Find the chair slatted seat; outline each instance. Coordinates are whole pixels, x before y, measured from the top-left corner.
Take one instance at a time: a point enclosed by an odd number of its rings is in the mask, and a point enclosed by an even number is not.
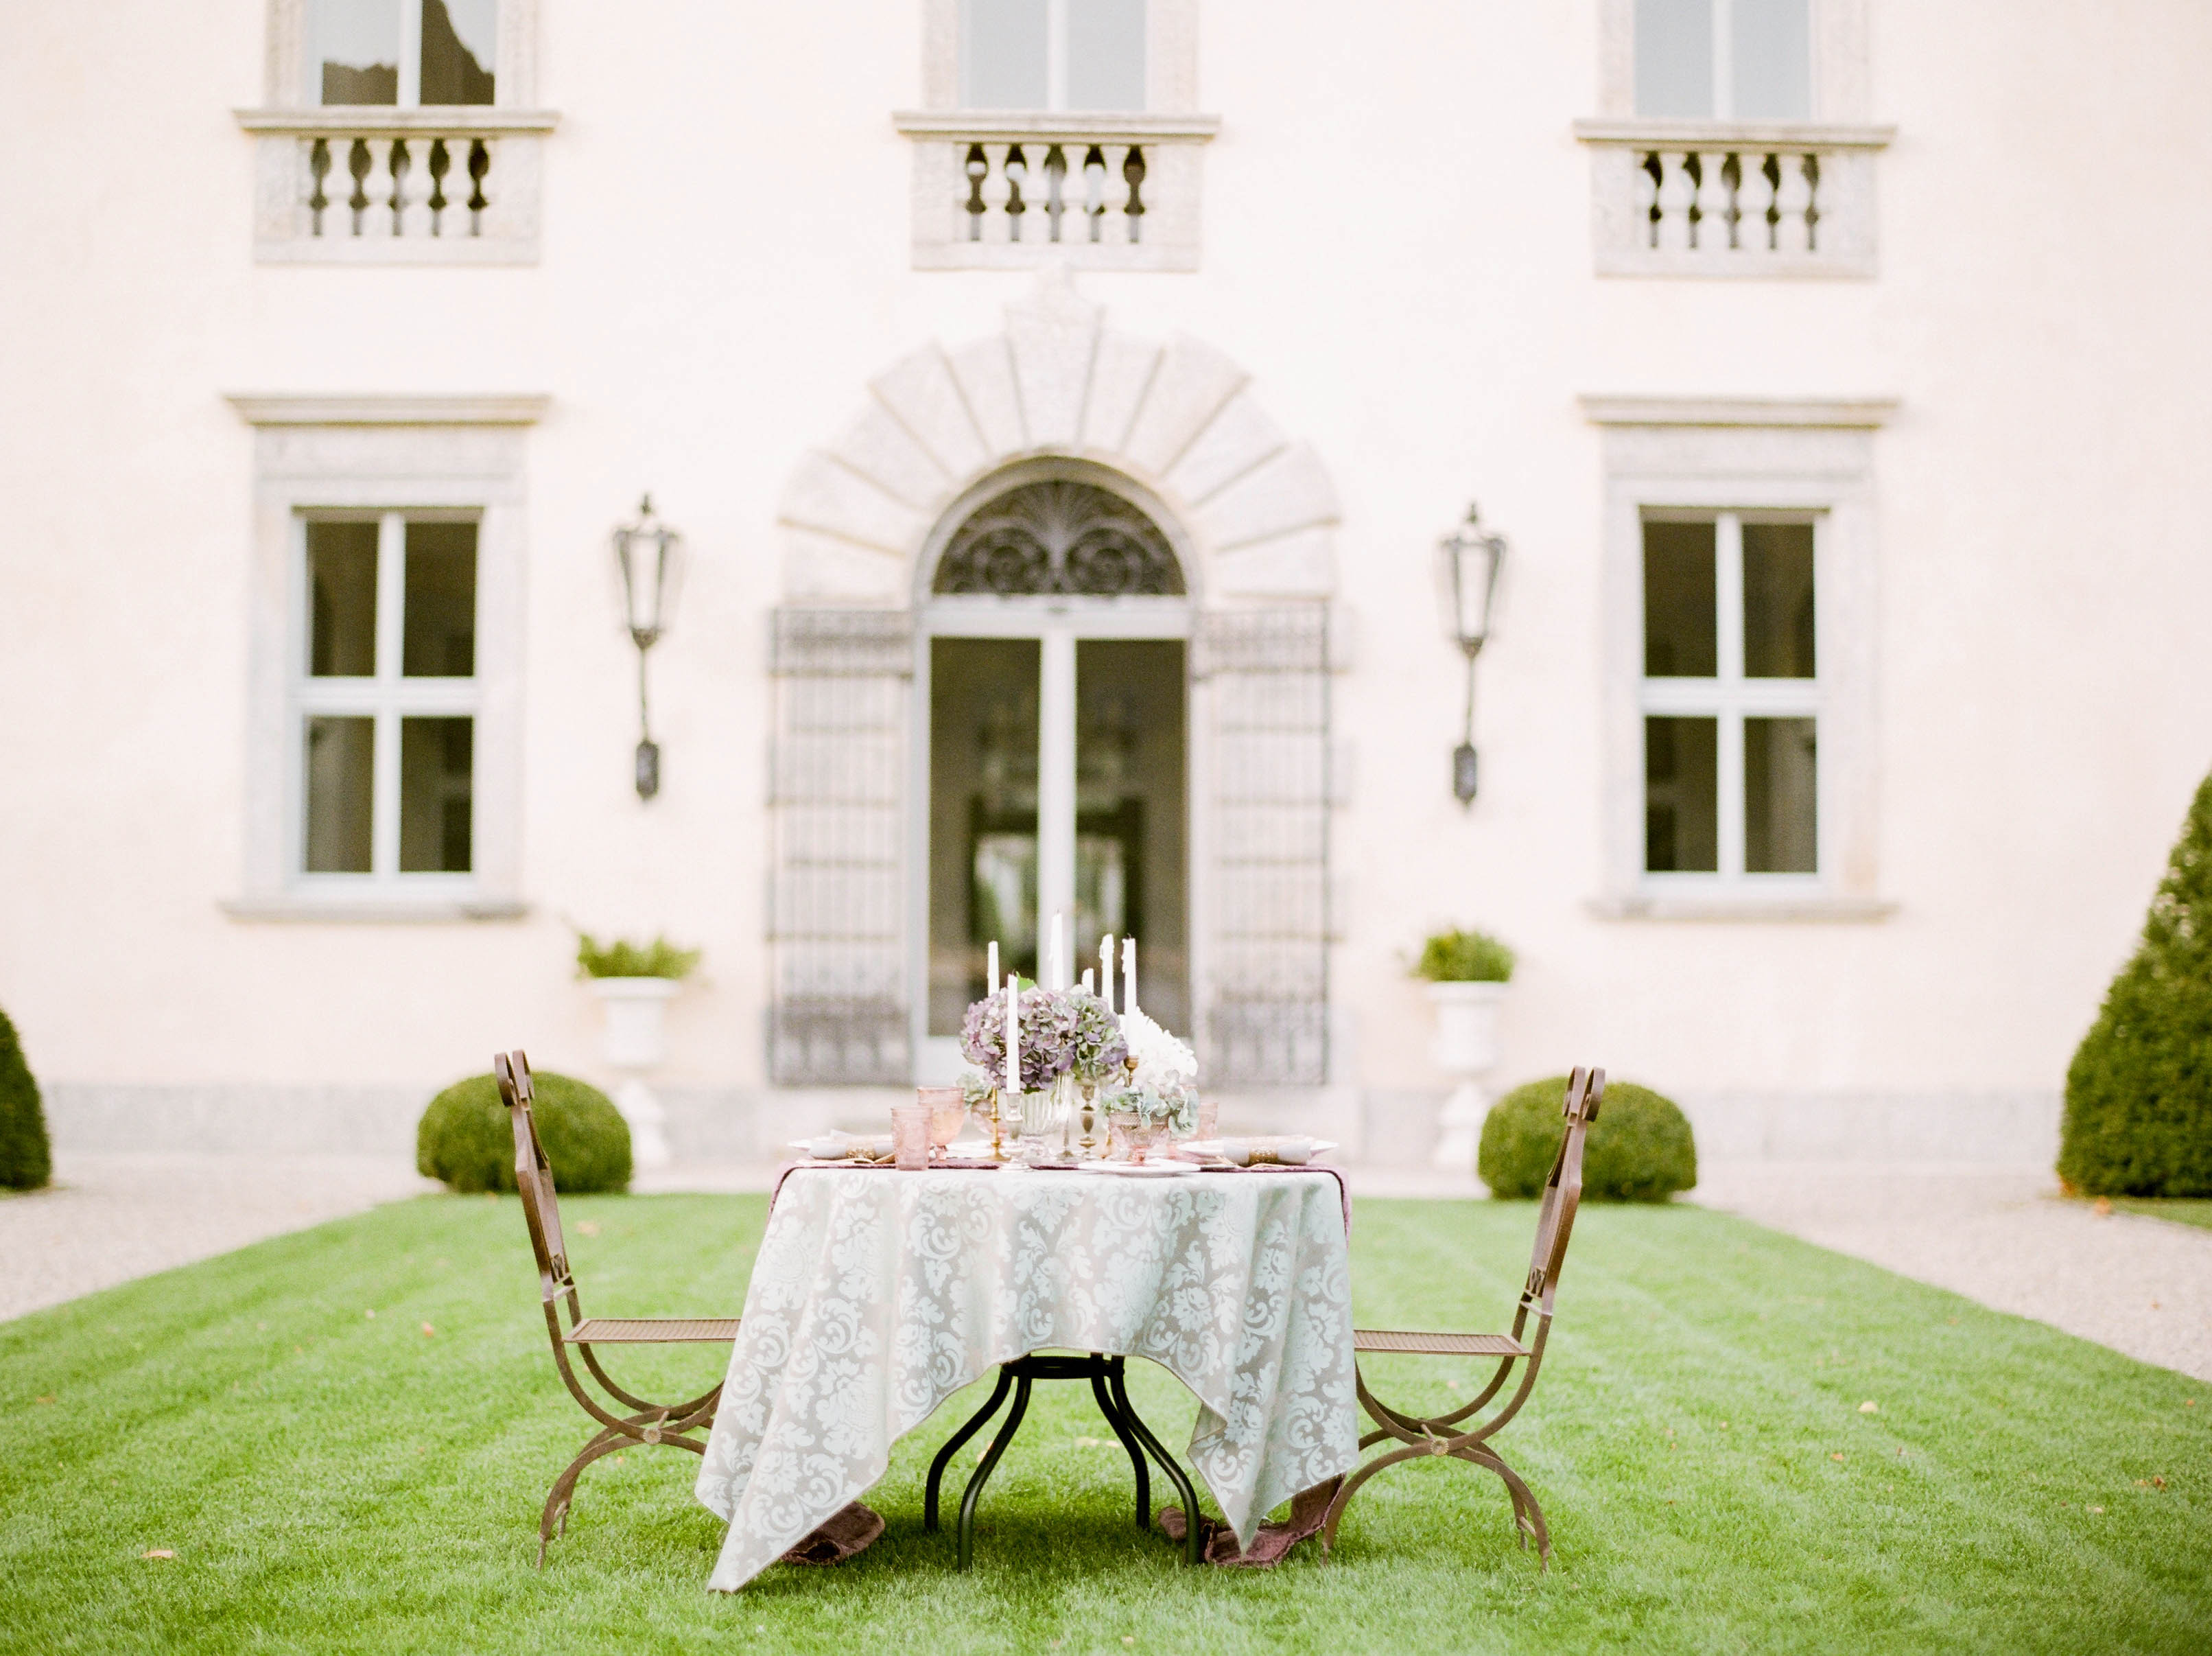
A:
[[[1355,1351],[1411,1355],[1521,1357],[1529,1355],[1528,1349],[1510,1336],[1498,1335],[1355,1330]]]
[[[738,1318],[659,1318],[635,1319],[592,1318],[582,1320],[562,1336],[567,1343],[582,1345],[602,1343],[705,1343],[733,1342],[741,1325]]]
[[[1419,1457],[1449,1456],[1492,1471],[1506,1484],[1522,1546],[1534,1538],[1541,1562],[1547,1568],[1552,1543],[1541,1511],[1526,1483],[1498,1455],[1491,1439],[1517,1414],[1534,1387],[1553,1318],[1556,1290],[1580,1197],[1586,1130],[1597,1117],[1605,1086],[1605,1071],[1577,1068],[1569,1079],[1564,1105],[1566,1130],[1550,1171],[1540,1203],[1530,1269],[1508,1334],[1465,1334],[1355,1330],[1354,1350],[1375,1355],[1496,1357],[1498,1367],[1474,1399],[1440,1416],[1424,1416],[1395,1409],[1376,1398],[1354,1360],[1358,1397],[1376,1428],[1360,1439],[1360,1449],[1389,1444],[1345,1478],[1329,1505],[1322,1530],[1324,1549],[1334,1547],[1340,1518],[1353,1495],[1376,1474],[1394,1464]],[[1516,1363],[1525,1365],[1509,1398],[1486,1420],[1480,1412],[1504,1387]]]
[[[534,1123],[531,1070],[526,1054],[520,1050],[495,1056],[493,1069],[509,1114],[516,1154],[516,1182],[540,1276],[541,1300],[556,1368],[569,1391],[601,1428],[555,1482],[542,1513],[538,1564],[542,1568],[549,1543],[565,1525],[576,1481],[590,1463],[631,1445],[677,1446],[703,1455],[721,1386],[671,1405],[654,1403],[623,1389],[608,1375],[596,1355],[595,1346],[725,1342],[736,1339],[738,1318],[587,1318],[583,1316],[561,1224],[552,1171]],[[570,1361],[571,1347],[580,1354],[585,1369],[610,1403],[592,1395]]]

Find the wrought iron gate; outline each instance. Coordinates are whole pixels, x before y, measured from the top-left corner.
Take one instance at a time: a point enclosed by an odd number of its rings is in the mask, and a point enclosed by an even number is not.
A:
[[[1227,1085],[1321,1085],[1328,1078],[1329,709],[1328,615],[1324,606],[1212,612],[1200,617],[1197,672],[1209,679],[1212,857],[1205,1072],[1210,1081]]]
[[[905,864],[904,788],[913,653],[911,618],[902,611],[785,608],[775,612],[770,653],[776,713],[769,772],[773,868],[769,913],[774,979],[768,1038],[770,1078],[778,1084],[897,1083],[912,1073],[904,963]]]

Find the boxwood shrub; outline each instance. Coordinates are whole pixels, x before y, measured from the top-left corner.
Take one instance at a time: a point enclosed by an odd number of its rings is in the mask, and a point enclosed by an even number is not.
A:
[[[51,1176],[51,1155],[40,1093],[24,1056],[16,1031],[4,1013],[0,1011],[0,1187],[27,1190],[45,1186]]]
[[[2212,1196],[2212,776],[2198,788],[2150,910],[2136,952],[2111,983],[2097,1018],[2078,1048],[2069,1068],[2057,1172],[2069,1184],[2085,1194],[2180,1197]]]
[[[533,1117],[559,1191],[572,1194],[623,1191],[632,1178],[632,1151],[628,1125],[606,1095],[586,1083],[553,1072],[537,1072],[533,1078]],[[431,1100],[418,1127],[417,1166],[422,1173],[465,1193],[515,1190],[514,1150],[510,1120],[494,1076],[487,1073],[450,1086]]]
[[[1679,1107],[1662,1095],[1633,1083],[1608,1080],[1597,1118],[1585,1142],[1583,1196],[1594,1200],[1661,1202],[1697,1184],[1696,1153],[1691,1127]],[[1559,1076],[1525,1083],[1498,1099],[1484,1123],[1478,1155],[1478,1172],[1495,1198],[1530,1198],[1540,1195],[1566,1128],[1562,1109],[1568,1077]]]

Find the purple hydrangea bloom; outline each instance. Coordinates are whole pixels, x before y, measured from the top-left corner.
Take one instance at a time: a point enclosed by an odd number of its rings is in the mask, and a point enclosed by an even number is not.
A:
[[[1060,1075],[1073,1071],[1079,1081],[1105,1081],[1124,1061],[1127,1050],[1117,1022],[1101,1000],[1079,989],[1056,993],[1033,987],[1022,991],[1019,1005],[1021,1068],[1020,1091],[1042,1090]],[[962,1031],[962,1053],[996,1085],[1005,1091],[1005,996],[1000,993],[978,1000],[968,1008]]]

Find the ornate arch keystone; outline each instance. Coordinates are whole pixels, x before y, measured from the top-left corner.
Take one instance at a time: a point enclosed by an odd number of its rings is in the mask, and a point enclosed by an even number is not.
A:
[[[1124,475],[1158,496],[1191,541],[1193,588],[1207,599],[1327,599],[1334,593],[1334,535],[1340,511],[1327,472],[1309,446],[1291,441],[1261,407],[1244,371],[1213,347],[1185,336],[1155,343],[1107,328],[1101,308],[1080,297],[1065,270],[1047,272],[1029,296],[1008,307],[1005,331],[949,350],[933,343],[897,362],[872,382],[870,400],[828,448],[810,453],[792,473],[778,510],[784,602],[906,606],[917,590],[916,563],[942,515],[982,478],[1022,460],[1054,456],[1084,460]]]

